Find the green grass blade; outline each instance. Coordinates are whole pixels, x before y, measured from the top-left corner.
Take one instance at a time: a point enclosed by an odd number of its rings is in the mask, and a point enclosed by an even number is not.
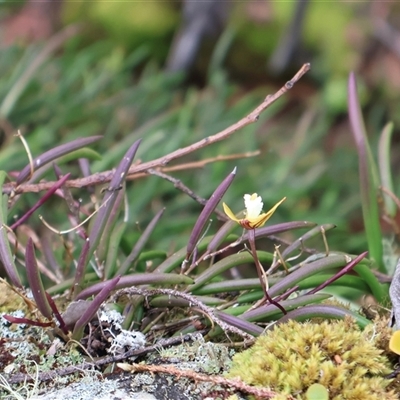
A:
[[[359,161],[360,186],[362,207],[364,224],[366,233],[370,258],[376,262],[381,272],[385,272],[383,260],[383,256],[382,233],[379,220],[379,212],[377,198],[379,184],[378,179],[377,169],[370,150],[365,127],[358,98],[356,80],[354,73],[351,73],[349,78],[348,87],[348,108],[350,121],[358,153]]]

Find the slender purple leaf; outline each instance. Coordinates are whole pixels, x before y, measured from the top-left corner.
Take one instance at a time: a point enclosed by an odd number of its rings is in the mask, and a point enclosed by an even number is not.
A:
[[[196,295],[201,295],[203,296],[229,292],[246,291],[257,289],[259,294],[258,298],[262,297],[259,280],[258,278],[248,278],[244,279],[235,279],[233,280],[229,279],[219,282],[215,282],[207,284],[196,290],[190,293]],[[349,287],[353,287],[365,292],[368,292],[370,288],[367,284],[360,276],[348,275],[344,281],[343,278],[339,278],[337,282],[332,282],[338,286]],[[318,274],[300,281],[298,285],[300,290],[304,290],[313,288],[332,277],[332,273],[320,273]],[[269,286],[273,286],[281,278],[273,277],[268,277]],[[237,300],[238,304],[242,302],[240,296]],[[252,295],[256,295],[256,292],[252,292]]]
[[[68,334],[68,329],[56,305],[54,301],[50,295],[46,292],[46,297],[53,312],[53,313],[57,320],[58,320],[60,329],[65,333],[63,334]]]
[[[56,147],[48,151],[33,159],[33,165],[34,171],[46,164],[62,156],[80,148],[99,140],[103,137],[101,136],[91,136],[93,137],[81,138],[77,139],[65,144]],[[31,165],[29,164],[24,167],[18,176],[16,181],[17,185],[21,184],[24,181],[30,176],[31,172]]]
[[[79,167],[83,176],[86,177],[90,176],[91,175],[91,171],[89,162],[87,158],[81,158],[77,161],[79,162]],[[90,186],[86,188],[90,194],[93,194],[95,192],[95,188],[92,186]]]
[[[260,282],[258,278],[250,278],[246,279],[238,279],[232,280],[230,279],[219,282],[212,282],[190,292],[196,295],[206,295],[222,293],[240,291],[245,291],[255,289],[260,289]],[[277,281],[271,281],[271,279],[267,279],[270,285]]]
[[[106,257],[103,263],[103,275],[105,280],[112,278],[116,273],[116,268],[119,263],[118,256],[119,258],[120,248],[121,242],[126,233],[128,226],[127,222],[119,222],[109,234],[109,240]]]
[[[271,304],[268,304],[246,312],[239,317],[251,322],[257,322],[271,320],[281,316],[282,315],[281,311]],[[281,303],[284,308],[288,311],[295,309],[299,307],[323,301],[331,297],[331,295],[327,294],[315,294],[313,295],[305,295],[297,297],[293,299],[287,300],[283,300]]]
[[[164,285],[190,284],[194,282],[191,278],[184,275],[178,274],[166,273],[168,274],[154,273],[145,273],[129,275],[121,277],[118,283],[116,288],[118,289],[131,286],[136,286],[152,284]],[[76,300],[85,299],[100,292],[103,288],[108,282],[108,281],[95,284],[85,289],[77,296]]]
[[[77,321],[73,330],[72,338],[76,340],[81,340],[85,326],[90,322],[102,304],[109,296],[112,291],[116,286],[120,278],[121,277],[117,276],[106,283],[98,294],[94,298],[90,305],[82,315],[80,319]]]
[[[67,173],[67,174],[54,184],[33,207],[29,210],[18,220],[11,226],[11,229],[15,229],[29,219],[30,216],[48,200],[68,179],[70,177],[70,173]]]
[[[33,241],[32,238],[29,238],[26,247],[25,260],[27,275],[28,282],[37,306],[39,310],[46,318],[51,319],[52,317],[52,311],[47,299],[46,293],[41,279],[36,259]]]
[[[364,252],[358,256],[349,263],[325,282],[308,292],[307,294],[314,294],[323,289],[342,276],[346,274],[352,270],[368,253],[369,252]]]
[[[264,331],[264,329],[254,324],[236,316],[225,313],[220,311],[216,311],[215,313],[217,317],[228,324],[236,327],[254,336],[258,336],[262,334]]]
[[[262,237],[266,237],[280,233],[291,231],[296,229],[300,229],[311,228],[315,227],[317,224],[313,222],[303,221],[291,221],[293,222],[288,222],[267,226],[260,228],[256,228],[255,235],[256,239]],[[243,241],[249,240],[248,239],[249,232],[246,232],[243,237]],[[302,236],[303,240],[307,240],[309,234],[308,232]]]
[[[22,288],[22,284],[16,267],[9,243],[8,238],[7,232],[4,226],[1,217],[0,219],[0,259],[3,266],[7,274],[13,285],[17,287]]]
[[[271,297],[277,296],[278,295],[293,287],[302,280],[308,277],[323,271],[327,269],[331,269],[346,266],[349,262],[349,256],[341,255],[333,255],[331,256],[324,257],[313,262],[308,263],[303,266],[285,277],[269,289],[269,293]]]
[[[17,287],[22,288],[22,284],[16,267],[8,238],[7,229],[5,228],[7,221],[6,222],[7,215],[6,215],[8,196],[6,195],[1,195],[0,198],[0,260],[7,274],[13,285]],[[6,177],[6,173],[4,171],[0,171],[0,190],[2,190],[4,181]]]
[[[229,187],[233,180],[236,175],[236,166],[234,169],[224,180],[216,189],[207,202],[205,206],[199,216],[195,224],[189,239],[187,247],[187,254],[186,258],[189,259],[194,250],[198,243],[198,241],[203,230],[212,213],[218,204]]]
[[[291,311],[287,314],[278,320],[277,323],[284,323],[292,319],[299,321],[304,321],[308,320],[312,318],[337,319],[343,319],[347,316],[353,317],[361,328],[365,328],[365,327],[372,322],[359,314],[359,313],[351,311],[347,309],[335,306],[329,305],[319,304],[321,305],[310,305]]]
[[[111,232],[113,232],[115,226],[122,207],[123,207],[125,195],[125,189],[123,186],[117,193],[115,200],[111,209],[104,228],[104,232],[109,233],[101,236],[98,245],[96,249],[96,253],[97,263],[103,264],[107,256],[111,238]]]
[[[64,185],[60,187],[60,188],[62,192],[64,200],[65,200],[70,211],[73,217],[75,226],[79,224],[79,202],[75,201],[72,195],[70,188],[69,188]],[[54,163],[53,166],[57,179],[61,179],[63,175],[62,171],[58,165]]]
[[[242,252],[225,257],[214,264],[196,277],[195,284],[186,289],[186,291],[191,293],[197,289],[211,282],[213,278],[222,274],[229,269],[240,265],[251,264],[255,263],[252,254]],[[258,257],[260,262],[265,263],[271,263],[273,260],[273,254],[265,252],[258,252]]]
[[[282,223],[256,229],[255,236],[256,239],[263,237],[267,237],[279,233],[290,231],[297,229],[311,228],[316,226],[317,224],[312,222],[304,221],[291,221],[293,222]],[[220,245],[226,238],[229,234],[238,224],[234,221],[229,220],[221,227],[211,240],[207,248],[207,252],[203,256],[214,253]],[[249,234],[248,232],[235,241],[235,246],[236,246],[248,240]],[[225,249],[233,246],[229,245]]]
[[[135,261],[140,254],[140,253],[147,242],[150,236],[164,212],[166,208],[164,208],[155,215],[138,240],[131,252],[126,259],[117,272],[120,275],[124,275]]]
[[[53,325],[53,322],[45,322],[35,321],[27,318],[23,318],[15,317],[11,315],[6,314],[2,316],[4,317],[3,318],[7,320],[8,322],[18,324],[25,324],[33,326],[45,327],[49,327]]]
[[[122,183],[125,181],[129,168],[132,163],[137,150],[140,144],[141,140],[139,139],[129,148],[116,170],[107,189],[101,205],[94,222],[89,237],[90,242],[89,259],[97,247],[106,225],[107,221],[117,197],[117,193],[121,188]]]
[[[81,172],[84,177],[87,177],[92,174],[91,173],[90,165],[88,159],[84,158],[80,158],[78,161]]]
[[[277,302],[281,302],[283,300],[289,299],[290,295],[299,290],[299,285],[296,285],[294,286],[275,298]]]
[[[40,241],[41,245],[42,253],[45,257],[46,263],[50,268],[56,275],[60,282],[61,281],[63,280],[63,275],[61,271],[60,265],[58,263],[56,259],[51,245],[49,241],[49,237],[52,233],[49,231],[47,231],[41,236]]]
[[[87,264],[90,245],[89,239],[86,239],[86,240],[82,248],[78,261],[75,274],[74,281],[72,286],[73,298],[76,298],[82,289],[83,282],[85,275],[85,267]]]

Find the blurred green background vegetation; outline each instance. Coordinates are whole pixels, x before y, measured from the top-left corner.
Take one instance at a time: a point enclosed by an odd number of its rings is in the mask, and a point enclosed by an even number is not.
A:
[[[143,161],[154,159],[220,131],[247,115],[268,95],[279,89],[304,62],[311,62],[311,71],[287,94],[263,114],[258,122],[236,133],[228,139],[201,150],[178,162],[190,162],[260,150],[259,156],[214,162],[199,168],[170,173],[206,199],[235,165],[239,174],[224,199],[236,211],[243,207],[243,194],[257,192],[262,196],[267,209],[285,195],[287,200],[273,217],[275,222],[301,220],[336,224],[338,228],[327,235],[331,249],[357,254],[367,249],[360,203],[357,154],[347,117],[347,78],[350,71],[356,71],[368,131],[374,154],[379,134],[387,121],[393,121],[395,126],[394,142],[392,146],[394,173],[399,164],[397,135],[399,125],[400,51],[397,43],[400,39],[400,6],[394,3],[364,2],[308,2],[301,25],[289,39],[297,2],[254,1],[233,2],[221,33],[204,39],[191,69],[178,72],[167,71],[165,67],[174,37],[182,23],[182,3],[172,1],[154,2],[82,1],[62,3],[57,28],[47,37],[33,41],[23,38],[23,26],[17,18],[24,10],[24,5],[1,4],[0,12],[3,24],[0,64],[0,169],[19,170],[27,164],[27,158],[21,143],[14,135],[17,129],[23,132],[34,157],[57,145],[79,137],[101,134],[105,138],[91,147],[102,156],[91,162],[92,173],[114,168],[130,144],[138,138],[143,138],[137,157]],[[149,176],[128,185],[129,215],[132,224],[125,241],[131,244],[159,209],[167,208],[152,237],[152,244],[170,252],[185,245],[201,206],[159,177]],[[54,208],[41,211],[45,218],[60,229],[68,226],[64,209]],[[29,194],[19,203],[16,213],[21,214],[37,201],[37,194]],[[295,41],[294,49],[285,63],[278,57],[291,39]],[[63,172],[79,173],[76,163],[61,165]],[[74,35],[59,31],[79,23],[79,31]],[[390,247],[395,238],[388,230]],[[311,245],[323,248],[321,239]],[[62,38],[54,45],[55,34]],[[46,178],[55,179],[50,170]],[[388,28],[394,34],[388,38]],[[38,229],[44,229],[37,220]],[[77,197],[85,195],[76,191]]]

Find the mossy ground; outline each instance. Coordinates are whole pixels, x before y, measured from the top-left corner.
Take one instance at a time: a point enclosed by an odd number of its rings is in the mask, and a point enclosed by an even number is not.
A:
[[[233,356],[233,365],[227,376],[231,378],[238,377],[247,383],[256,386],[268,387],[283,395],[291,395],[298,399],[306,399],[305,393],[311,384],[320,383],[328,389],[331,400],[379,400],[383,399],[394,400],[399,398],[395,391],[390,389],[391,380],[384,378],[393,368],[388,357],[384,353],[383,348],[386,347],[391,330],[381,323],[371,324],[362,332],[350,318],[343,321],[331,321],[298,323],[293,321],[275,327],[259,338],[251,348]]]
[[[397,400],[400,386],[398,379],[388,380],[384,376],[392,371],[399,358],[388,351],[388,344],[392,331],[387,325],[387,319],[378,319],[362,332],[350,318],[343,321],[321,321],[301,323],[293,321],[276,326],[258,339],[252,347],[237,354],[232,358],[233,352],[228,346],[206,342],[200,334],[196,341],[169,348],[161,349],[156,353],[150,354],[140,361],[150,365],[164,364],[212,375],[222,375],[229,369],[228,377],[239,377],[248,384],[268,388],[281,394],[274,399],[286,398],[289,394],[298,399],[306,399],[305,392],[312,383],[320,383],[328,389],[331,400],[345,399],[350,400]],[[12,373],[23,372],[32,374],[78,364],[83,361],[82,355],[68,346],[61,345],[52,356],[48,351],[53,342],[46,331],[42,328],[19,324],[11,325],[1,318],[0,337],[7,340],[2,343],[1,374],[5,376],[5,367]],[[196,383],[187,378],[163,374],[139,373],[132,375],[130,385],[133,391],[142,390],[153,394],[158,399],[202,399],[206,393],[211,399],[226,398],[234,392],[208,383]],[[81,375],[70,375],[48,383],[41,383],[36,390],[52,391],[82,379]],[[7,392],[2,391],[0,398],[11,398]],[[15,309],[11,307],[7,313],[13,313]],[[19,390],[22,386],[16,386],[12,389]],[[12,292],[7,298],[13,299]],[[8,307],[3,301],[2,307]]]

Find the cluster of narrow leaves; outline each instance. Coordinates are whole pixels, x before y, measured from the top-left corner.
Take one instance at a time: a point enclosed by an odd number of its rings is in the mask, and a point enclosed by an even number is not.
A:
[[[295,221],[258,228],[252,233],[258,244],[274,235],[301,229],[307,232],[276,255],[272,252],[257,251],[257,259],[267,270],[269,301],[263,301],[257,309],[252,306],[265,298],[259,278],[241,278],[238,267],[254,268],[254,254],[245,250],[250,232],[239,236],[232,234],[237,224],[229,219],[211,236],[203,236],[210,218],[234,179],[236,171],[231,172],[211,195],[193,228],[186,247],[176,252],[157,265],[152,256],[158,257],[157,251],[143,253],[146,242],[162,217],[162,209],[156,215],[127,255],[122,251],[121,246],[125,225],[121,218],[127,175],[141,140],[134,143],[126,153],[103,192],[103,196],[96,211],[89,217],[90,223],[80,224],[80,214],[87,211],[74,197],[68,185],[69,174],[62,175],[58,167],[53,167],[58,180],[31,209],[9,227],[8,223],[11,210],[23,195],[3,194],[0,215],[1,220],[0,251],[1,261],[13,286],[22,290],[24,282],[21,276],[26,276],[26,283],[30,290],[37,308],[42,315],[35,320],[5,316],[11,322],[58,327],[61,335],[79,340],[83,337],[85,327],[95,316],[99,308],[115,290],[121,289],[113,299],[125,318],[124,327],[139,329],[143,332],[179,333],[202,330],[212,337],[224,330],[256,336],[263,331],[262,324],[275,320],[292,318],[305,319],[314,316],[342,319],[347,313],[353,315],[362,326],[369,322],[362,317],[340,307],[318,303],[331,296],[318,292],[329,284],[352,287],[371,293],[380,301],[383,296],[382,289],[371,272],[365,254],[355,257],[342,254],[317,253],[298,257],[303,251],[307,255],[304,245],[307,240],[331,229],[332,225],[319,226],[311,222]],[[69,206],[68,216],[74,229],[64,232],[53,232],[56,238],[62,234],[68,234],[74,241],[73,247],[80,250],[72,271],[52,269],[50,259],[56,259],[47,240],[39,240],[36,246],[41,248],[41,256],[36,255],[34,239],[30,236],[24,244],[16,229],[27,224],[41,207],[54,195],[58,198],[57,202],[64,202]],[[36,157],[16,178],[15,187],[27,181],[32,183],[40,179],[43,168],[60,157],[100,138],[93,137],[73,141]],[[66,324],[52,297],[63,293],[70,302],[89,300],[88,305],[72,324]],[[141,256],[149,263],[146,271],[136,270]],[[7,175],[2,171],[0,185],[3,189]],[[356,273],[350,275],[346,274],[351,270]]]
[[[124,317],[123,328],[140,330],[154,336],[179,334],[200,330],[211,339],[223,332],[239,334],[246,338],[260,335],[270,321],[303,320],[315,317],[343,319],[345,315],[352,315],[361,327],[370,322],[358,314],[338,306],[322,302],[332,295],[319,292],[329,285],[371,294],[381,303],[387,293],[370,269],[374,262],[366,259],[366,251],[358,256],[330,252],[328,246],[323,253],[306,247],[308,239],[319,237],[326,243],[326,233],[335,226],[328,224],[321,225],[305,221],[293,221],[262,227],[242,223],[240,219],[224,216],[218,209],[223,196],[234,182],[236,169],[227,175],[205,203],[188,237],[187,246],[165,257],[157,248],[146,249],[151,233],[162,223],[163,208],[159,210],[137,240],[127,246],[125,234],[127,226],[126,205],[136,200],[126,198],[126,185],[140,141],[133,143],[114,170],[98,179],[90,173],[89,157],[94,155],[85,147],[102,138],[97,136],[75,140],[52,149],[30,160],[29,164],[18,173],[0,172],[0,186],[2,193],[0,208],[0,260],[12,285],[20,291],[27,285],[40,314],[34,319],[5,316],[10,322],[55,327],[63,338],[80,340],[101,306],[108,300]],[[38,208],[67,207],[68,229],[60,230],[52,227],[41,217],[43,223],[38,230]],[[30,186],[47,190],[31,208],[12,223],[11,218]],[[61,294],[70,305],[84,300],[85,305],[80,313],[66,323],[64,310],[53,300]],[[72,180],[71,173],[62,173],[59,163],[77,160],[83,178]],[[50,186],[40,181],[52,166],[57,180]],[[300,229],[301,234],[289,244],[280,243],[280,234],[290,234],[293,239]],[[244,277],[242,268],[257,271],[258,277]],[[209,227],[212,214],[221,220]],[[60,253],[64,255],[65,265],[59,265]],[[239,236],[240,227],[237,222],[248,229]],[[101,184],[101,192],[92,188]],[[273,248],[275,243],[275,250],[269,251],[257,249]],[[89,199],[86,205],[80,199]]]

